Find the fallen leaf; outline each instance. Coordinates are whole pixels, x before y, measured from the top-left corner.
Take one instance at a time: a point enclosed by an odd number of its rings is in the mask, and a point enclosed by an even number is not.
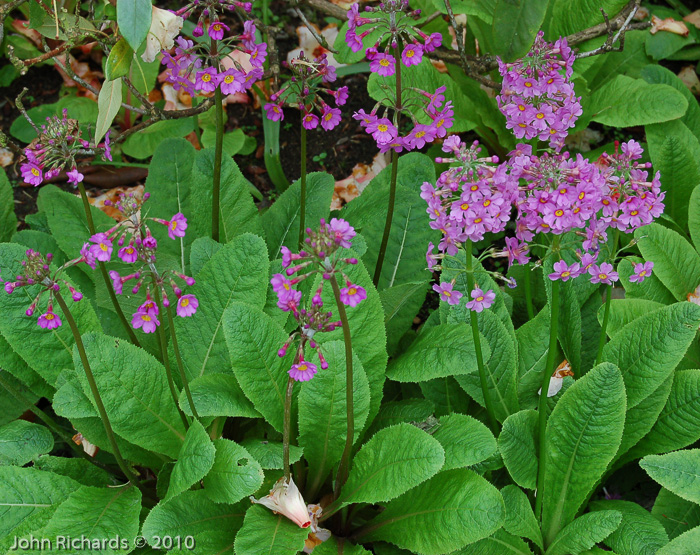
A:
[[[295,29],[299,40],[299,47],[290,51],[287,56],[287,60],[290,64],[293,59],[299,58],[302,50],[308,58],[317,58],[326,53],[329,65],[338,68],[346,65],[337,61],[332,53],[320,44],[311,32],[306,26],[300,26]],[[311,23],[317,34],[323,37],[328,45],[333,45],[338,35],[338,28],[336,24],[329,24],[321,30],[317,25]]]
[[[700,29],[700,10],[697,10],[687,15],[682,19]]]
[[[331,206],[331,210],[338,210],[353,199],[359,196],[372,179],[386,167],[390,158],[388,153],[378,153],[374,158],[371,165],[360,163],[355,165],[350,176],[342,180],[336,181]]]
[[[684,22],[675,20],[672,18],[661,19],[656,16],[652,15],[652,26],[650,30],[650,34],[655,34],[660,31],[665,31],[685,37],[689,34],[689,30]]]
[[[12,153],[8,148],[0,147],[0,167],[6,167],[10,165],[13,161],[14,157]]]
[[[683,82],[688,89],[695,95],[700,95],[700,80],[698,76],[694,66],[686,66],[679,72],[678,76]]]

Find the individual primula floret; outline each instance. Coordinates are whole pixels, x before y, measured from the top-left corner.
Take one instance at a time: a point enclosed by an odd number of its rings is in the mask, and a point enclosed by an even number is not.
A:
[[[470,294],[472,300],[466,303],[466,307],[478,313],[491,307],[495,299],[495,294],[491,289],[485,292],[481,289],[477,287]]]
[[[345,220],[333,218],[329,223],[321,219],[319,231],[306,229],[305,250],[293,254],[287,247],[281,247],[282,265],[286,274],[275,274],[271,279],[273,290],[278,295],[278,307],[287,312],[291,312],[298,323],[299,329],[291,335],[278,352],[279,357],[284,357],[292,344],[298,342],[296,349],[295,362],[289,371],[290,377],[297,381],[307,381],[313,378],[317,371],[316,365],[308,361],[305,355],[308,347],[317,352],[322,370],[329,368],[315,335],[318,333],[329,332],[341,327],[341,322],[333,320],[333,313],[323,309],[322,295],[326,282],[339,276],[345,285],[340,290],[340,300],[345,306],[355,307],[367,297],[366,289],[348,279],[343,269],[347,264],[356,265],[358,259],[343,257],[340,248],[351,248],[355,230]],[[322,278],[319,287],[315,290],[309,307],[302,307],[302,292],[294,288],[298,283],[319,273]]]
[[[53,259],[52,253],[48,253],[45,258],[39,252],[29,249],[26,253],[26,260],[21,261],[24,273],[19,275],[12,281],[1,281],[7,294],[12,294],[17,288],[30,288],[31,294],[35,294],[34,299],[26,311],[26,316],[33,316],[44,293],[48,292],[48,301],[46,310],[39,315],[37,323],[42,328],[49,330],[56,329],[62,325],[62,320],[54,311],[54,298],[65,285],[75,303],[83,299],[83,295],[64,279],[61,276],[66,269],[81,263],[87,263],[88,260],[85,255],[67,262],[57,269],[52,271],[50,266]]]
[[[646,279],[647,277],[651,276],[654,263],[650,261],[645,262],[647,263],[638,263],[634,265],[634,273],[629,277],[629,281],[633,283],[640,283]]]
[[[341,87],[337,90],[330,89],[327,85],[336,80],[335,68],[328,63],[326,53],[312,61],[301,52],[299,56],[288,63],[283,61],[283,65],[292,71],[292,77],[278,92],[271,95],[270,100],[264,107],[267,118],[273,121],[280,121],[284,119],[283,106],[297,107],[301,111],[302,123],[303,127],[308,130],[315,129],[320,125],[322,129],[329,131],[335,128],[341,121],[341,111],[339,107],[345,104],[348,98],[348,87]],[[328,103],[332,101],[335,107]]]
[[[507,119],[506,127],[511,129],[516,138],[535,139],[545,141],[558,150],[562,148],[569,129],[575,125],[577,119],[582,113],[580,97],[576,97],[571,79],[573,71],[574,54],[568,46],[564,37],[551,44],[543,40],[543,32],[540,31],[529,53],[523,58],[511,63],[506,63],[499,59],[499,70],[503,78],[501,93],[497,98],[499,107]]]
[[[194,285],[195,279],[172,270],[161,273],[156,267],[158,243],[147,224],[148,219],[167,227],[168,236],[172,239],[184,237],[188,225],[186,217],[181,213],[177,213],[169,220],[157,218],[143,218],[141,212],[142,205],[149,197],[148,192],[141,197],[131,193],[127,195],[122,194],[120,200],[114,205],[124,218],[108,231],[96,234],[90,237],[90,244],[86,244],[81,252],[87,263],[93,265],[95,260],[103,262],[110,262],[116,244],[118,248],[117,255],[123,263],[139,265],[137,269],[124,276],[114,270],[109,272],[114,290],[117,294],[122,294],[124,284],[133,280],[137,280],[131,292],[136,295],[146,281],[146,300],[132,316],[132,326],[146,333],[154,333],[160,324],[158,308],[152,297],[156,292],[153,288],[158,287],[158,294],[162,295],[164,306],[170,307],[170,300],[165,286],[168,285],[177,300],[176,315],[182,317],[189,317],[195,314],[199,305],[198,299],[192,294],[183,294],[183,287]]]
[[[21,165],[20,169],[24,182],[38,187],[44,182],[57,176],[64,169],[68,178],[68,182],[75,186],[83,180],[84,176],[77,168],[76,158],[82,156],[90,156],[100,152],[106,159],[111,160],[111,150],[108,131],[103,143],[92,145],[88,141],[81,138],[81,131],[77,120],[68,118],[67,111],[65,108],[61,117],[55,116],[46,118],[46,123],[38,127],[39,135],[24,151],[27,161]]]
[[[263,67],[267,54],[267,44],[257,43],[255,37],[256,29],[253,21],[245,21],[243,34],[225,37],[230,28],[219,20],[210,21],[207,32],[211,40],[217,42],[214,58],[212,52],[212,47],[209,43],[192,41],[181,36],[176,39],[177,44],[172,55],[164,50],[162,62],[169,68],[165,79],[177,90],[182,89],[192,95],[197,92],[211,94],[218,88],[226,95],[242,92],[251,88],[255,82],[261,79],[264,73]],[[233,54],[236,50],[247,56],[247,64],[243,65]],[[203,18],[193,32],[193,36],[197,37],[203,34]],[[233,66],[224,70],[225,64]]]

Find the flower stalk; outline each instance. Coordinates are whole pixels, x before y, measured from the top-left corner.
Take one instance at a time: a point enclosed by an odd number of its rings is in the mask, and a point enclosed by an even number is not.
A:
[[[200,418],[196,410],[185,370],[176,336],[174,319],[172,315],[172,311],[169,305],[165,307],[168,320],[171,337],[171,341],[175,355],[181,380],[193,415],[195,419],[200,420]]]
[[[601,364],[602,358],[603,350],[606,343],[607,333],[612,295],[613,286],[612,283],[606,286],[606,293],[604,315],[599,340],[597,353],[595,361],[595,365]],[[617,254],[617,250],[619,239],[619,232],[615,229],[614,236],[612,254],[612,260],[613,264]]]
[[[283,431],[283,456],[284,476],[288,483],[291,477],[290,462],[290,448],[291,426],[291,409],[293,392],[293,388],[295,380],[290,375],[288,381],[285,399]]]
[[[303,122],[300,124],[301,132],[300,136],[301,146],[301,175],[300,179],[301,183],[300,202],[300,223],[298,244],[300,249],[304,247],[305,221],[306,210],[307,168],[307,139],[306,128],[304,127]]]
[[[216,133],[215,155],[213,180],[212,199],[212,238],[218,242],[220,238],[219,228],[220,208],[220,194],[221,172],[224,128],[223,117],[223,97],[220,86],[215,91],[215,111]]]

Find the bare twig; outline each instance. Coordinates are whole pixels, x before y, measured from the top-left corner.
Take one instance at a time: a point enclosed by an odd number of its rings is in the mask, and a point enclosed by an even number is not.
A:
[[[28,91],[28,90],[25,86],[20,94],[16,97],[15,101],[15,105],[18,110],[22,115],[28,122],[39,136],[41,134],[40,130],[28,114],[23,104],[22,100]]]
[[[62,53],[66,50],[71,48],[71,42],[65,42],[57,47],[53,49],[48,51],[41,55],[34,58],[26,59],[20,61],[25,66],[29,66],[46,61],[47,60]]]
[[[331,3],[326,0],[302,0],[302,2],[314,8],[331,16],[344,21],[348,19],[347,11],[339,6]]]
[[[422,27],[426,25],[438,18],[443,16],[443,15],[440,11],[436,11],[429,16],[423,21],[418,25]]]
[[[616,33],[605,11],[601,9],[604,18],[608,36],[603,44],[599,47],[590,51],[576,54],[576,58],[580,59],[612,51],[623,51],[624,45],[625,33],[638,9],[641,0],[636,0],[633,5],[626,18],[622,23]],[[613,47],[619,41],[619,47]],[[620,19],[620,14],[616,17]]]
[[[297,15],[319,44],[327,50],[335,54],[338,52],[329,45],[325,38],[317,31],[313,24],[311,24],[303,13],[299,8],[294,8],[294,10]]]

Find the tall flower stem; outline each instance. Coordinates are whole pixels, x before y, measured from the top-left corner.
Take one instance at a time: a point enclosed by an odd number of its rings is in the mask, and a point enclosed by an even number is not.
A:
[[[352,348],[350,328],[345,309],[345,305],[341,301],[339,284],[334,274],[331,274],[330,282],[333,290],[343,331],[345,347],[346,371],[346,389],[347,433],[345,446],[341,457],[336,480],[334,494],[334,500],[339,497],[341,490],[347,479],[349,472],[349,462],[354,441],[354,423],[353,390],[354,381],[353,377]]]
[[[374,286],[378,287],[390,234],[395,206],[398,166],[398,154],[396,150],[392,150],[392,164],[388,206],[384,230],[376,264],[373,279]],[[400,111],[402,107],[402,88],[401,65],[401,41],[399,40],[394,52],[396,75],[396,87],[395,92],[396,102],[395,106],[396,110],[395,125],[399,130],[400,120]]]
[[[289,482],[291,476],[290,463],[290,447],[291,425],[291,412],[292,398],[294,383],[294,379],[290,377],[288,381],[285,400],[284,412],[283,435],[283,462],[285,479]]]
[[[167,350],[167,342],[162,325],[156,327],[159,338],[162,361],[165,368],[169,388],[176,408],[182,420],[186,430],[189,429],[189,422],[186,416],[179,406],[179,396],[174,381]],[[162,315],[164,310],[157,281],[154,274],[153,279],[154,294],[159,313]]]
[[[224,128],[223,117],[223,97],[219,86],[215,91],[215,111],[216,133],[215,153],[212,198],[212,237],[215,241],[219,241],[220,196],[221,172]]]
[[[606,286],[606,293],[604,315],[599,340],[597,353],[595,363],[597,366],[602,360],[603,350],[606,343],[607,331],[612,296],[613,284]],[[612,254],[612,263],[614,263],[617,253],[617,249],[619,238],[619,231],[615,229]]]
[[[0,369],[0,385],[32,412],[50,428],[55,433],[64,440],[67,445],[79,456],[85,459],[92,464],[100,468],[109,472],[114,472],[109,467],[95,460],[80,447],[73,442],[71,436],[67,433],[47,414],[40,409],[7,381],[2,376],[3,371]]]
[[[301,175],[300,179],[301,183],[300,202],[300,218],[299,239],[298,243],[300,249],[303,248],[304,235],[305,231],[306,201],[307,187],[306,188],[307,174],[307,138],[306,129],[301,122],[301,132],[300,136],[301,144]]]
[[[541,518],[542,502],[544,495],[545,462],[546,454],[546,442],[547,404],[549,385],[555,366],[557,351],[558,326],[560,307],[560,280],[554,280],[551,287],[551,311],[550,332],[548,353],[542,381],[538,407],[539,453],[539,460],[537,482],[537,492],[535,506],[535,516]]]
[[[104,262],[98,261],[99,268],[115,311],[125,330],[129,338],[134,345],[140,347],[140,344],[133,330],[125,316],[119,304]],[[89,204],[85,188],[82,182],[78,182],[78,186],[83,204],[89,231],[91,235],[95,235],[96,231]]]
[[[170,305],[165,307],[165,308],[168,319],[169,328],[171,337],[171,342],[176,359],[181,380],[194,418],[199,421],[200,418],[196,410],[195,406],[189,385],[187,376],[184,369],[184,365],[181,356],[175,330],[175,325]]]
[[[485,406],[489,419],[490,427],[494,435],[498,436],[498,422],[496,418],[493,400],[488,386],[488,382],[479,333],[477,312],[469,309],[470,319],[480,381]],[[472,250],[473,246],[472,240],[468,240],[466,244],[466,272],[468,288],[468,296],[475,287]]]
[[[87,379],[110,444],[115,458],[119,467],[129,481],[141,489],[143,486],[124,460],[119,449],[112,427],[90,366],[82,339],[75,321],[67,305],[60,292],[56,291],[54,295],[58,303],[62,310],[72,332],[85,374]]]
[[[533,319],[535,315],[532,295],[531,270],[526,266],[524,266],[524,281],[526,302],[527,312],[529,320]]]

